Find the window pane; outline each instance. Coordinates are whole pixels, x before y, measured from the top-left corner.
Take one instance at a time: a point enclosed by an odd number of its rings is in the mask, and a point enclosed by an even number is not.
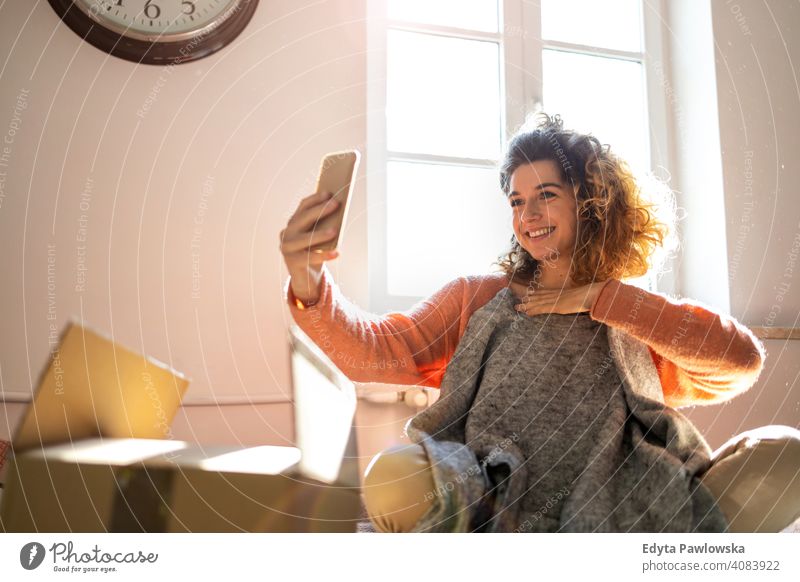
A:
[[[487,273],[496,269],[491,264],[507,249],[512,234],[511,211],[500,188],[497,171],[492,169],[400,162],[389,162],[387,166],[387,248],[388,294],[427,297],[448,282],[461,276]]]
[[[468,40],[391,30],[388,34],[387,95],[387,143],[389,150],[488,159],[498,159],[501,146],[499,60],[498,43]]]
[[[550,50],[544,50],[543,55],[543,98],[545,111],[551,115],[558,113],[562,116],[565,127],[586,133],[592,133],[603,143],[608,143],[614,151],[627,160],[636,171],[649,170],[649,147],[642,65],[636,62]]]
[[[605,0],[601,2],[596,0],[542,0],[542,38],[546,39],[599,47],[630,51],[641,51],[641,29],[640,0]]]
[[[389,0],[387,10],[389,19],[406,20],[429,24],[448,26],[491,32],[498,32],[498,0]]]

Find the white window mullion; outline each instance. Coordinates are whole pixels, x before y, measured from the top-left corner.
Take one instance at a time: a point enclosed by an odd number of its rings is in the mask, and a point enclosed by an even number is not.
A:
[[[503,125],[506,133],[504,143],[519,129],[529,114],[541,108],[542,96],[542,53],[540,8],[522,0],[506,0],[502,3],[503,41],[503,51],[505,62],[503,67],[505,98],[505,119]]]
[[[522,12],[522,2],[518,0],[504,0],[501,4],[501,21],[504,33],[501,52],[504,62],[501,67],[503,114],[501,126],[504,130],[503,140],[504,144],[523,123],[528,106],[525,89],[525,36],[531,33],[524,28],[524,22]]]
[[[643,26],[645,38],[645,52],[643,56],[645,78],[647,87],[648,120],[650,125],[651,159],[652,168],[658,173],[659,168],[671,168],[671,155],[667,129],[668,121],[669,96],[672,95],[669,80],[669,71],[663,60],[664,53],[661,16],[663,12],[663,0],[645,0],[643,7]]]
[[[388,310],[386,305],[388,273],[387,268],[387,242],[386,237],[387,211],[387,186],[386,175],[388,160],[386,125],[387,31],[387,8],[385,0],[367,2],[367,47],[367,145],[366,150],[367,234],[368,246],[367,257],[369,311],[382,313]]]
[[[523,62],[524,68],[525,111],[526,115],[542,109],[543,99],[543,75],[542,52],[543,51],[541,13],[540,5],[522,0],[513,0],[521,4],[522,22],[523,28],[527,33],[524,37],[525,58]]]
[[[590,46],[551,40],[543,41],[543,49],[547,49],[562,50],[568,52],[573,52],[591,56],[595,56],[640,62],[644,60],[644,55],[639,52],[616,50],[607,48]]]
[[[444,165],[453,165],[475,167],[496,167],[497,160],[469,158],[418,153],[389,151],[388,154],[388,159],[394,161],[404,161],[428,163]]]
[[[673,145],[670,129],[671,102],[676,98],[669,80],[669,68],[665,63],[664,16],[666,12],[665,0],[643,0],[642,7],[644,45],[644,70],[647,94],[646,104],[648,112],[651,169],[656,176],[663,179],[669,179],[673,162]],[[674,257],[667,260],[664,270],[658,281],[652,280],[652,288],[674,295],[678,292],[680,282],[677,277],[679,271]]]
[[[467,30],[458,28],[431,24],[394,20],[388,20],[386,26],[391,29],[427,34],[430,34],[472,40],[499,42],[501,37],[500,33]]]

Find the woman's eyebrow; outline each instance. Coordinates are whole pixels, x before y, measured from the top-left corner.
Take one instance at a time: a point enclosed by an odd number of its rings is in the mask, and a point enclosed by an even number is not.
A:
[[[547,187],[555,187],[563,190],[563,186],[557,183],[551,182],[546,182],[541,184],[536,187],[538,189],[543,189]],[[509,195],[509,197],[516,195],[520,195],[521,194],[517,191],[512,191]]]
[[[561,184],[552,182],[545,182],[536,187],[539,189],[542,189],[548,187],[555,187],[561,189],[563,189],[562,188]]]

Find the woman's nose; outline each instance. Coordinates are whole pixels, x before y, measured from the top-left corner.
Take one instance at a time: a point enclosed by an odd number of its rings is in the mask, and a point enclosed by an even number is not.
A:
[[[530,220],[535,220],[540,219],[542,215],[539,207],[537,203],[535,201],[526,203],[522,213],[521,218],[523,222]]]

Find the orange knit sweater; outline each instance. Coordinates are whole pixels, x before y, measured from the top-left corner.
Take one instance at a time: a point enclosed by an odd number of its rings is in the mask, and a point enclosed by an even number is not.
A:
[[[328,270],[324,265],[318,303],[305,309],[297,305],[288,278],[285,284],[284,295],[293,318],[300,328],[327,353],[334,363],[353,381],[438,387],[471,315],[510,283],[508,276],[502,273],[460,277],[406,311],[375,315],[363,311],[343,296]],[[659,375],[666,404],[673,407],[722,402],[750,388],[760,375],[766,355],[763,344],[744,326],[731,317],[717,313],[695,301],[684,299],[680,301],[613,279],[606,282],[590,311],[592,319],[620,329],[647,344]]]

